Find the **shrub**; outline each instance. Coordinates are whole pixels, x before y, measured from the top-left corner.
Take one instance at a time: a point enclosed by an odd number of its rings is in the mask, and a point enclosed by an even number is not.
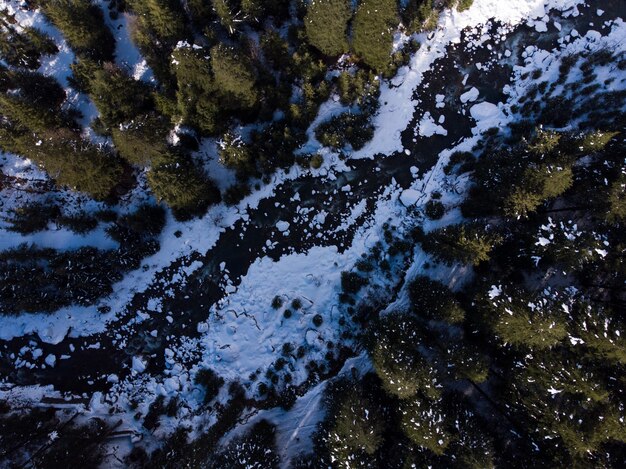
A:
[[[224,383],[224,379],[218,375],[210,368],[201,368],[196,374],[194,378],[194,383],[203,387],[205,391],[204,400],[205,404],[213,400],[218,394]]]
[[[427,217],[433,220],[437,220],[442,218],[445,213],[445,206],[440,201],[434,200],[429,200],[426,204],[425,209],[425,213]]]
[[[316,154],[311,157],[310,163],[310,167],[314,169],[319,169],[322,165],[324,160],[322,156],[320,154]]]
[[[344,148],[348,142],[354,150],[359,150],[364,147],[367,142],[373,138],[374,132],[374,127],[369,121],[369,116],[364,114],[359,114],[345,113],[334,117],[329,121],[321,124],[316,128],[315,133],[317,140],[325,146],[338,150]]]
[[[273,309],[279,309],[283,304],[283,298],[277,295],[273,298],[271,305]]]
[[[360,289],[368,283],[367,279],[353,272],[341,272],[341,281],[342,291],[346,293],[352,294],[356,294]]]

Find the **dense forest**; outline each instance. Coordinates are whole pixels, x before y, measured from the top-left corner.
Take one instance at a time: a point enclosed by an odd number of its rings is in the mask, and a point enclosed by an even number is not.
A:
[[[444,175],[468,183],[460,203],[450,206],[439,191],[431,191],[423,210],[407,208],[403,233],[385,225],[383,238],[342,275],[338,302],[348,313],[347,347],[329,342],[325,368],[309,360],[307,385],[328,380],[322,394],[322,417],[315,427],[312,449],[291,459],[289,468],[360,468],[623,467],[626,460],[626,343],[623,335],[626,304],[626,128],[624,91],[607,91],[597,83],[596,68],[610,66],[616,75],[626,69],[625,55],[607,50],[563,55],[555,82],[543,81],[541,69],[528,75],[538,82],[513,108],[510,123],[483,131],[471,151],[457,151],[446,157]],[[432,31],[443,9],[468,10],[472,0],[266,0],[116,0],[97,4],[88,0],[32,0],[23,7],[40,11],[60,31],[75,56],[66,84],[38,71],[43,56],[58,53],[58,44],[42,30],[20,27],[8,12],[0,10],[0,150],[29,159],[50,177],[50,191],[61,188],[85,194],[105,207],[91,213],[69,214],[58,203],[27,203],[11,209],[7,230],[25,235],[44,231],[50,224],[84,235],[102,225],[117,249],[82,248],[70,251],[26,245],[0,252],[0,315],[52,312],[71,305],[88,306],[114,292],[112,286],[159,249],[159,238],[170,212],[180,222],[203,216],[213,204],[236,204],[280,170],[321,167],[324,156],[300,151],[312,133],[319,143],[345,158],[374,138],[381,82],[392,79],[421,46],[414,38],[394,46],[397,28],[408,34]],[[306,359],[304,350],[286,342],[265,376],[276,386],[258,382],[251,390],[204,367],[192,379],[202,392],[201,412],[216,412],[214,423],[202,430],[175,424],[181,405],[177,397],[158,396],[143,414],[134,403],[133,416],[148,433],[168,423],[172,430],[157,448],[137,445],[118,462],[126,467],[278,468],[282,466],[275,425],[267,418],[241,419],[244,408],[290,410],[309,387],[291,385],[290,360]],[[85,418],[62,409],[17,409],[0,399],[0,467],[57,467],[102,465],[122,423],[115,418]],[[116,61],[116,42],[106,20],[129,14],[132,39],[155,77],[140,81]],[[236,183],[222,192],[197,154],[202,138],[218,138],[219,162],[236,173]],[[300,297],[287,303],[278,294],[268,308],[288,321],[304,307]],[[117,202],[145,182],[146,201],[127,214],[115,209]],[[322,105],[333,96],[349,110],[311,127]],[[86,95],[98,111],[89,123],[69,99],[70,91]],[[455,266],[469,272],[465,281],[455,285],[437,280],[437,269]],[[379,274],[395,286],[391,302],[385,295],[364,294]],[[348,358],[364,357],[369,366],[339,373]],[[429,260],[417,270],[411,262],[419,252]],[[454,212],[456,221],[424,229]],[[310,328],[322,326],[322,315],[315,315]]]

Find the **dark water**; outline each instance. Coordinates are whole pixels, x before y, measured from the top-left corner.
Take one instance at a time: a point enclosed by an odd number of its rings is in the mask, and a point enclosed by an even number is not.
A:
[[[110,388],[105,377],[113,372],[122,378],[128,373],[132,355],[144,354],[151,357],[148,371],[158,373],[163,370],[163,350],[170,344],[165,337],[192,337],[197,335],[195,325],[207,318],[210,306],[224,296],[220,264],[224,261],[235,286],[257,257],[267,255],[275,259],[286,253],[306,251],[315,245],[321,246],[336,245],[341,252],[350,245],[356,226],[332,236],[322,238],[308,237],[304,231],[308,223],[290,225],[290,237],[274,236],[275,247],[264,251],[265,243],[275,231],[275,223],[280,220],[292,221],[297,207],[312,207],[316,213],[323,209],[328,213],[322,232],[327,232],[340,225],[349,214],[350,208],[362,200],[366,200],[366,210],[356,223],[361,225],[373,211],[380,192],[394,180],[405,188],[412,182],[411,167],[416,166],[422,174],[432,167],[441,151],[470,135],[473,122],[468,116],[460,114],[459,96],[473,86],[480,90],[480,99],[494,103],[506,101],[501,89],[509,82],[513,64],[521,62],[521,53],[528,44],[549,50],[557,46],[559,32],[549,24],[549,32],[540,34],[527,27],[517,27],[502,43],[486,42],[476,50],[468,51],[464,44],[449,47],[446,56],[436,62],[413,95],[421,102],[412,122],[402,134],[403,146],[411,150],[411,156],[401,153],[369,160],[348,161],[351,170],[337,175],[336,181],[306,176],[281,184],[273,196],[261,201],[257,209],[250,211],[250,224],[240,221],[223,233],[214,247],[206,253],[196,254],[184,263],[201,260],[204,266],[193,274],[183,287],[174,286],[175,296],[164,300],[163,311],[170,311],[175,320],[171,325],[165,319],[165,314],[154,315],[139,324],[132,324],[137,311],[145,310],[148,298],[162,295],[162,287],[155,283],[145,293],[135,295],[125,314],[110,325],[105,333],[86,338],[66,339],[58,345],[44,344],[35,335],[0,342],[0,375],[8,382],[21,385],[36,384],[53,384],[56,389],[76,395]],[[617,16],[626,17],[626,2],[622,0],[596,1],[592,8],[580,8],[581,16],[567,19],[559,18],[565,32],[575,27],[582,36],[590,29],[600,29],[602,22]],[[58,360],[54,369],[15,369],[7,356],[30,344],[43,349],[44,354],[71,355],[68,359]],[[414,131],[424,111],[430,111],[435,119],[444,115],[448,136],[435,135],[429,138],[416,137]],[[509,49],[512,56],[487,70],[479,70],[473,65],[477,62],[487,63],[491,55]],[[166,280],[176,273],[181,265],[178,261],[159,275]],[[435,94],[445,94],[446,107],[442,109],[436,109]],[[124,347],[114,346],[114,336],[119,332],[127,339]],[[352,189],[350,194],[337,189],[349,183]],[[605,14],[600,18],[596,16],[596,8],[604,8]],[[159,331],[158,337],[152,337],[149,332],[155,329]],[[296,192],[301,196],[299,201],[291,201]],[[87,348],[98,342],[99,349]],[[467,83],[463,86],[463,77],[468,74]],[[75,352],[69,353],[70,344],[75,347]]]

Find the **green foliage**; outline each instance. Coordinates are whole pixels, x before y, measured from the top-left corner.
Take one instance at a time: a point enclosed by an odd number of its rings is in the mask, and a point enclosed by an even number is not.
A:
[[[410,318],[405,315],[394,313],[390,313],[381,318],[378,328],[375,333],[375,341],[371,355],[375,371],[381,380],[383,389],[390,394],[402,399],[412,398],[419,392],[430,398],[435,398],[439,395],[436,370],[419,354],[417,347],[419,340],[419,326]]]
[[[342,104],[347,105],[357,104],[363,108],[370,108],[376,104],[379,94],[380,82],[373,72],[360,69],[353,73],[347,72],[343,72],[339,75],[337,83]]]
[[[449,289],[442,283],[423,276],[419,276],[410,282],[408,289],[410,299],[414,310],[417,315],[428,319],[441,320],[453,323],[463,322],[464,316],[464,311],[452,295]]]
[[[540,205],[546,201],[559,196],[572,186],[573,180],[573,175],[571,167],[557,166],[551,166],[533,167],[528,168],[523,174],[519,183],[512,187],[508,195],[504,199],[503,204],[505,215],[513,217],[526,217],[537,209]]]
[[[401,425],[402,429],[408,438],[415,444],[420,447],[425,448],[438,455],[442,455],[452,440],[452,436],[446,427],[446,416],[440,401],[429,401],[417,397],[402,403],[400,409],[402,415],[401,420]]]
[[[307,7],[307,13],[304,19],[304,23],[309,43],[328,56],[336,56],[348,51],[347,31],[348,23],[352,16],[352,4],[350,0],[312,0]]]
[[[216,90],[219,94],[221,99],[221,104],[227,109],[247,111],[253,109],[257,104],[259,95],[255,85],[256,81],[255,71],[249,58],[241,51],[233,47],[220,45],[215,47],[211,51],[211,63],[215,81]]]
[[[121,157],[130,163],[141,166],[157,165],[169,161],[172,157],[166,141],[167,131],[167,122],[159,116],[154,114],[139,116],[128,123],[112,128],[112,136],[115,146]]]
[[[365,114],[353,114],[348,112],[334,117],[318,126],[315,131],[316,138],[322,145],[330,147],[337,150],[344,148],[348,144],[355,150],[359,150],[363,148],[367,142],[373,138],[374,132],[374,126],[370,123],[369,116]]]
[[[472,5],[474,0],[459,0],[456,4],[456,9],[460,12],[462,12],[468,10]]]
[[[367,396],[357,390],[342,395],[335,421],[327,437],[331,456],[337,463],[339,467],[351,467],[350,462],[359,458],[360,454],[373,455],[383,442],[384,421],[379,409]]]
[[[218,17],[222,25],[232,34],[236,31],[236,19],[233,12],[228,0],[211,0],[213,5],[214,12]]]
[[[179,2],[174,0],[126,0],[133,11],[141,18],[142,28],[150,31],[160,39],[166,42],[174,42],[179,40],[185,36],[186,30],[184,19],[184,13]]]
[[[314,169],[319,169],[322,165],[324,160],[321,154],[316,154],[311,157],[310,162],[310,167]]]
[[[113,60],[115,49],[115,39],[105,24],[101,9],[89,0],[45,0],[41,2],[44,12],[50,19],[53,24],[60,29],[71,47],[79,56],[89,58],[99,62]]]
[[[184,219],[203,212],[207,206],[220,200],[220,195],[218,190],[205,174],[188,159],[180,157],[169,162],[158,165],[150,170],[148,174],[148,180],[151,189],[157,198],[166,202],[172,209],[177,217]]]
[[[111,127],[130,120],[148,110],[151,105],[150,93],[143,83],[135,80],[113,64],[108,63],[95,72],[89,83],[90,96],[96,105],[100,114],[100,119],[106,127]]]
[[[528,348],[534,350],[547,349],[556,345],[567,336],[567,329],[559,305],[550,298],[533,298],[521,289],[517,288],[500,295],[492,299],[485,299],[483,303],[488,316],[493,323],[493,330],[502,342],[510,344],[516,347]]]
[[[591,153],[598,152],[604,149],[607,144],[616,136],[620,133],[616,131],[608,132],[598,131],[590,132],[581,136],[577,139],[576,143],[580,151],[584,153]]]
[[[483,227],[477,224],[461,224],[446,227],[436,230],[428,234],[422,244],[425,251],[429,252],[437,258],[449,264],[457,262],[465,264],[471,264],[475,266],[490,259],[490,254],[494,247],[501,243],[502,239],[499,235],[488,231]]]
[[[17,67],[22,67],[33,70],[37,69],[40,64],[40,59],[42,55],[48,55],[57,53],[58,49],[55,43],[49,36],[35,28],[29,26],[17,29],[14,24],[15,20],[14,16],[9,14],[7,10],[0,10],[0,58],[10,65]]]
[[[379,73],[384,72],[391,62],[391,53],[393,42],[393,32],[399,22],[396,0],[364,0],[358,7],[353,24],[353,31],[352,46],[356,54],[369,66]]]
[[[612,222],[620,221],[622,222],[626,220],[626,177],[621,176],[618,180],[614,181],[611,186],[608,199],[609,207],[607,214],[607,219]]]
[[[256,170],[254,158],[252,154],[251,146],[242,141],[241,137],[237,136],[230,132],[227,132],[219,143],[219,158],[221,163],[228,167],[236,170],[238,175],[245,177],[253,174]]]

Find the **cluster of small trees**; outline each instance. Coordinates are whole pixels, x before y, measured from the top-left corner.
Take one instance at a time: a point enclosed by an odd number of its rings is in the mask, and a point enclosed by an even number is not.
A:
[[[236,171],[241,181],[225,193],[229,201],[235,201],[248,192],[245,185],[249,177],[260,177],[296,162],[293,153],[306,139],[306,131],[321,104],[336,90],[344,104],[360,108],[321,125],[316,131],[322,144],[335,148],[361,148],[374,132],[368,120],[376,109],[379,83],[376,74],[390,75],[405,58],[392,54],[392,35],[399,23],[399,9],[395,1],[373,2],[365,0],[356,6],[346,0],[317,0],[290,9],[290,1],[222,0],[132,0],[109,3],[108,14],[114,19],[123,9],[130,14],[131,35],[159,83],[149,85],[137,80],[115,64],[115,40],[103,16],[108,12],[90,0],[41,1],[37,3],[51,23],[59,29],[76,56],[69,81],[74,88],[89,95],[100,115],[90,126],[98,133],[112,138],[114,146],[94,146],[82,138],[75,111],[69,111],[62,88],[51,78],[23,71],[36,68],[42,55],[56,52],[54,42],[33,28],[16,29],[7,13],[2,13],[0,33],[5,36],[0,52],[12,68],[2,70],[3,149],[28,157],[45,169],[58,184],[83,191],[98,199],[109,199],[129,188],[132,165],[147,169],[149,186],[159,200],[165,201],[179,218],[203,212],[209,204],[221,200],[216,188],[190,153],[197,147],[193,138],[173,138],[172,126],[184,125],[198,136],[222,137],[222,162]],[[328,59],[352,52],[360,66],[342,72],[337,78],[327,82]],[[233,128],[241,123],[264,122],[243,142]],[[252,31],[259,36],[259,43],[249,40]],[[319,168],[319,157],[311,163]]]
[[[424,249],[440,262],[473,265],[474,277],[455,294],[443,283],[422,275],[407,282],[408,310],[381,313],[361,339],[369,352],[375,372],[358,380],[340,381],[329,388],[326,419],[319,429],[315,455],[304,456],[302,468],[313,461],[344,467],[397,467],[413,464],[419,467],[500,467],[517,464],[522,456],[528,466],[610,466],[619,465],[625,438],[623,395],[616,379],[626,362],[626,341],[622,338],[623,319],[618,312],[623,307],[626,276],[623,234],[623,203],[615,193],[623,194],[624,143],[617,133],[624,121],[609,129],[557,134],[539,129],[516,143],[490,136],[477,163],[468,168],[475,187],[462,209],[475,215],[472,221],[416,236]],[[455,169],[465,156],[450,166],[450,172]],[[534,201],[515,205],[518,200]]]
[[[0,252],[0,311],[4,314],[18,314],[24,312],[49,312],[71,304],[92,305],[100,298],[112,292],[112,285],[123,277],[124,273],[138,267],[143,258],[156,252],[159,246],[157,238],[166,222],[163,208],[153,205],[142,205],[135,212],[118,218],[114,213],[102,212],[98,217],[114,223],[107,230],[109,236],[121,245],[115,250],[102,250],[90,247],[67,251],[59,251],[52,249],[41,249],[26,245]],[[32,205],[16,211],[12,228],[22,232],[32,232],[45,229],[51,220],[65,224],[78,231],[93,229],[99,220],[64,216],[46,206]]]

